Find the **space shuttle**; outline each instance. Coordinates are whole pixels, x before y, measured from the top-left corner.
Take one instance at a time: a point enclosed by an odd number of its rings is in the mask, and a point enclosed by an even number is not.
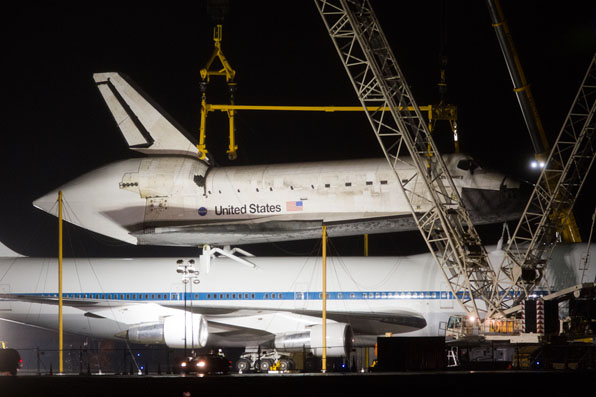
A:
[[[400,188],[395,175],[384,158],[302,163],[217,167],[199,159],[197,147],[187,138],[188,134],[147,96],[123,75],[116,73],[94,74],[95,82],[130,149],[142,153],[144,157],[114,162],[79,177],[34,201],[34,206],[55,215],[58,191],[62,191],[66,202],[74,215],[69,222],[86,229],[130,244],[172,246],[234,245],[319,238],[322,224],[327,224],[327,232],[331,237],[413,230],[417,229],[411,215],[412,211]],[[477,224],[499,223],[519,218],[527,200],[520,188],[519,182],[502,174],[481,168],[472,158],[463,154],[444,155],[444,160],[473,222]],[[406,188],[412,195],[413,211],[426,211],[428,204],[424,187],[408,157],[403,157],[397,166],[400,177],[408,181]]]
[[[247,351],[268,348],[283,352],[308,350],[318,357],[322,354],[322,257],[250,257],[251,267],[226,257],[215,257],[208,263],[198,258],[64,258],[63,270],[64,332],[133,343],[165,345],[171,348],[244,347]],[[440,327],[451,315],[464,313],[430,253],[396,257],[327,257],[327,356],[332,357],[346,356],[354,346],[374,346],[377,336],[445,336]],[[56,258],[33,258],[20,255],[0,243],[0,319],[51,329],[57,329],[58,297],[58,266]],[[559,244],[555,248],[548,264],[544,282],[533,292],[539,296],[584,282],[594,282],[596,274],[596,257],[588,255],[587,244]],[[499,246],[487,247],[491,263],[500,263],[505,252]]]

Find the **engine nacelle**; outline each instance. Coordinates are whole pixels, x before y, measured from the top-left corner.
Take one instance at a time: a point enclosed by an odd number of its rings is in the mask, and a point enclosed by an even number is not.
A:
[[[323,348],[323,325],[317,325],[303,332],[296,333],[277,335],[274,341],[275,348],[284,351],[301,351],[306,348],[310,350],[315,356],[322,356]],[[326,349],[328,357],[347,357],[352,349],[354,339],[352,329],[350,325],[345,323],[329,323],[326,327]]]
[[[186,338],[186,348],[201,348],[206,346],[208,337],[208,327],[207,322],[203,316],[199,314],[186,313],[186,319],[184,314],[166,317],[163,323],[155,323],[139,325],[128,329],[127,334],[127,338],[131,343],[148,344],[164,344],[171,348],[185,348],[185,336]]]

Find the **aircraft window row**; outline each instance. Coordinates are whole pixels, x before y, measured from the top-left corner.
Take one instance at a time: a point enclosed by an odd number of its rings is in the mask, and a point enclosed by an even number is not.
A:
[[[63,295],[70,298],[79,299],[95,299],[118,300],[165,300],[170,299],[171,294],[165,293],[139,294],[135,293],[120,294],[110,293],[72,293],[70,294],[65,294]],[[48,294],[54,296],[58,296],[58,294]]]
[[[363,298],[371,299],[396,298],[407,298],[420,299],[424,298],[428,299],[435,298],[439,298],[440,295],[439,292],[394,292],[396,293],[390,292],[378,292],[372,293],[374,292],[367,293],[363,293]]]
[[[89,293],[85,294],[64,294],[72,298],[93,299],[122,300],[154,300],[177,299],[177,294],[160,293],[158,294],[100,294]],[[240,293],[212,294],[210,293],[206,295],[208,299],[214,300],[217,299],[255,299],[256,297],[255,293]],[[283,294],[281,293],[264,293],[264,299],[283,299]],[[190,298],[197,300],[200,298],[198,293],[193,293]],[[58,296],[58,294],[44,294],[44,296]]]
[[[236,294],[209,294],[211,293],[207,294],[207,299],[214,299],[212,300],[221,299],[230,299],[230,297],[233,299],[255,299],[255,295],[254,293],[250,294],[246,293],[244,294],[240,293]]]
[[[228,293],[224,294],[222,293],[218,294],[214,293],[215,294],[207,293],[207,300],[228,299],[255,299],[256,297],[255,293],[234,293],[232,294]],[[281,293],[264,293],[264,299],[283,299],[283,294]],[[197,299],[196,295],[194,299]]]
[[[365,184],[367,186],[371,186],[375,183],[372,181],[366,181]],[[351,182],[345,182],[345,187],[352,187],[353,183]],[[389,184],[387,180],[381,180],[380,183],[381,185],[385,185]],[[331,188],[331,184],[325,182],[324,187],[325,188]],[[310,186],[313,190],[315,189],[315,185],[311,184]],[[293,186],[289,186],[292,191],[296,188],[292,185]],[[256,193],[257,192],[261,192],[259,188],[255,188]],[[211,190],[207,191],[209,195],[213,194]],[[273,187],[269,187],[269,191],[273,191]],[[222,194],[222,190],[218,190],[218,194]],[[239,193],[242,191],[239,189],[237,189],[237,192]]]
[[[118,300],[175,300],[182,299],[182,293],[128,293],[124,294],[108,293],[68,293],[63,296],[73,299],[95,299]],[[404,299],[430,299],[447,298],[449,294],[447,292],[433,291],[422,291],[418,292],[371,292],[353,293],[345,294],[345,298],[354,299],[362,298],[367,299],[384,299],[389,298]],[[209,293],[205,295],[208,300],[251,299],[256,299],[256,293]],[[284,299],[284,293],[265,293],[261,295],[263,299]],[[307,298],[307,294],[297,291],[294,295],[294,299],[301,300]],[[339,292],[334,294],[334,299],[344,299],[344,293]],[[200,294],[193,292],[190,299],[200,300]],[[58,297],[57,293],[41,294],[46,297]],[[318,293],[318,298],[322,300],[322,293]],[[332,295],[327,292],[328,300]]]
[[[435,291],[432,292],[428,291],[426,292],[372,292],[352,293],[346,294],[339,292],[334,295],[327,293],[327,299],[333,297],[333,299],[357,299],[361,298],[368,299],[386,299],[390,298],[403,299],[431,299],[446,298],[448,293]],[[295,292],[295,299],[300,300],[307,298],[308,295],[300,292]],[[318,293],[318,299],[322,299],[322,293]]]

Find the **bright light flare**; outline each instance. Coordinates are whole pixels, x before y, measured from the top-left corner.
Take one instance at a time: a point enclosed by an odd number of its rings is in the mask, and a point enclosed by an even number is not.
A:
[[[541,169],[545,167],[545,162],[541,161],[538,161],[534,160],[530,163],[530,167],[533,169]]]

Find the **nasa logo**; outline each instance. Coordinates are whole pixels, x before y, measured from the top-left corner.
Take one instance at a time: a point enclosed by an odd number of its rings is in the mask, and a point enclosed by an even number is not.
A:
[[[201,216],[205,216],[207,213],[208,212],[206,208],[204,207],[200,207],[198,210],[198,214]]]

